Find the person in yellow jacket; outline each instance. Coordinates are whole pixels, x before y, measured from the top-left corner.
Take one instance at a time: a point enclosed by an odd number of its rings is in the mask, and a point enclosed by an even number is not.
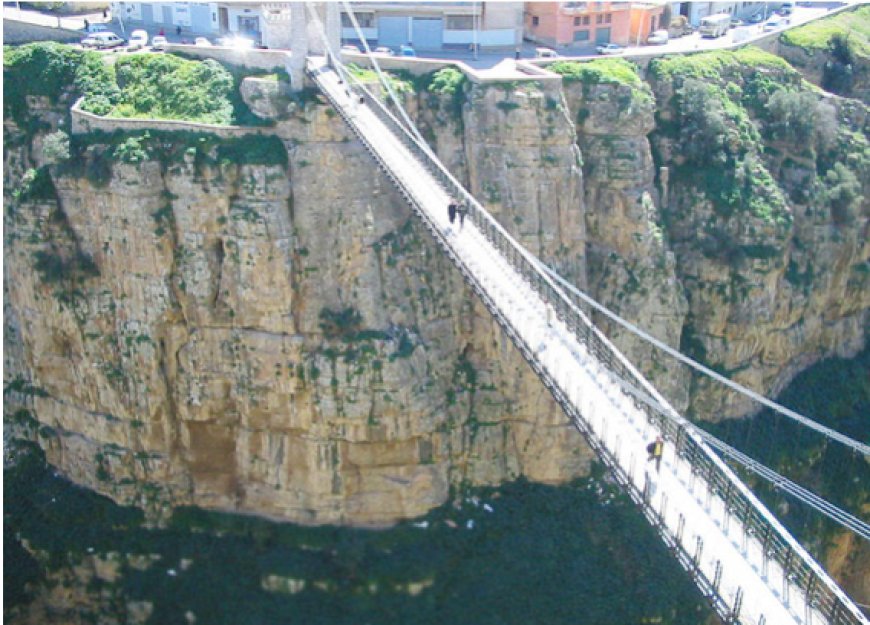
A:
[[[658,435],[655,440],[646,447],[649,454],[648,462],[654,460],[655,460],[657,473],[660,472],[661,458],[662,460],[664,442],[662,436]]]

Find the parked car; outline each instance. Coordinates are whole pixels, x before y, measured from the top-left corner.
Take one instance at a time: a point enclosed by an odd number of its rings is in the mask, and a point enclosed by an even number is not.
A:
[[[194,41],[194,46],[205,47],[212,47],[212,43],[205,37],[196,37]]]
[[[164,51],[168,44],[168,42],[165,36],[158,35],[153,37],[151,43],[152,50],[157,51]]]
[[[740,19],[734,18],[730,20],[730,28],[736,28],[740,27],[744,25],[744,22]]]
[[[218,40],[218,45],[228,47],[239,49],[249,49],[254,47],[254,41],[245,37],[237,36],[232,36],[230,37],[225,37]]]
[[[538,47],[536,50],[536,58],[552,58],[560,56],[556,51],[550,48],[542,47]]]
[[[624,48],[618,44],[612,43],[609,43],[596,46],[596,50],[598,54],[603,55],[616,55],[624,53]]]
[[[390,48],[386,46],[379,46],[375,48],[374,53],[392,56],[394,55],[394,51]]]
[[[132,31],[128,43],[128,50],[131,51],[141,49],[148,45],[149,37],[147,31],[139,29]]]
[[[668,30],[657,30],[650,34],[646,42],[651,45],[663,45],[667,43],[669,39]]]
[[[400,45],[399,55],[405,57],[416,57],[416,53],[414,49],[411,45]]]
[[[351,44],[346,44],[341,46],[341,50],[345,52],[357,53],[361,53],[361,52],[358,46]]]
[[[122,46],[126,43],[124,39],[113,33],[109,32],[98,32],[90,35],[81,41],[81,45],[85,48],[108,49]]]
[[[762,22],[764,18],[762,13],[760,12],[759,12],[749,16],[747,21],[752,24],[757,24]]]
[[[781,28],[785,26],[789,23],[787,18],[773,17],[763,24],[763,32],[769,32]]]

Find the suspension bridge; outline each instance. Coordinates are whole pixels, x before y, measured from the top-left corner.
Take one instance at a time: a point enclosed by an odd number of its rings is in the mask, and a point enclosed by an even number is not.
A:
[[[758,474],[801,492],[799,487],[706,434],[683,418],[591,322],[583,309],[595,303],[551,271],[512,238],[443,166],[398,106],[393,109],[406,120],[404,124],[364,85],[357,83],[340,63],[314,10],[311,14],[324,42],[323,56],[306,56],[305,72],[338,112],[503,329],[579,431],[640,509],[725,623],[752,625],[870,625],[859,609],[743,483],[712,447]],[[819,499],[807,502],[865,538],[870,538],[869,525]],[[658,435],[665,437],[664,458],[659,472],[647,462],[645,444]],[[452,198],[460,199],[468,209],[465,224],[449,222],[447,207]],[[868,447],[814,423],[813,428],[867,456]]]

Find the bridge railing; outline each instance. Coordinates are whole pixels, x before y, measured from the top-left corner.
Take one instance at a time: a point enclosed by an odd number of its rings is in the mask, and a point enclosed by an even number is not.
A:
[[[541,268],[539,261],[521,246],[450,173],[426,144],[415,139],[388,109],[378,96],[358,81],[354,81],[355,94],[361,95],[366,105],[420,161],[450,195],[462,201],[467,208],[467,217],[555,312],[580,342],[617,377],[652,397],[654,401],[645,401],[636,394],[628,393],[636,407],[644,413],[649,423],[674,445],[677,456],[690,463],[693,474],[701,478],[706,485],[708,497],[715,496],[723,501],[725,512],[724,525],[733,518],[739,521],[744,532],[744,540],[754,537],[762,545],[765,573],[769,562],[774,560],[781,568],[785,582],[782,592],[787,602],[790,584],[798,589],[805,599],[805,609],[817,611],[832,625],[862,625],[866,622],[856,613],[853,605],[793,539],[786,538],[787,532],[763,507],[727,467],[701,440],[690,423],[678,415],[657,392],[591,322],[583,312],[584,304],[580,299],[565,292]],[[686,546],[681,536],[667,538],[673,548],[681,551],[681,560],[694,576],[702,576],[699,565],[701,546]],[[636,501],[645,501],[648,493],[638,491],[633,482],[623,476],[622,481]],[[725,616],[727,621],[736,622],[740,611],[739,596]],[[647,509],[645,513],[657,524],[665,525],[661,513]],[[717,581],[706,579],[704,585],[717,593]],[[324,90],[334,107],[342,112],[341,106]]]

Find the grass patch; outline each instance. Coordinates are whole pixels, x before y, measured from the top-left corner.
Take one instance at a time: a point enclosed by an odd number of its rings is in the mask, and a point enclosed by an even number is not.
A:
[[[865,5],[852,11],[846,11],[785,32],[781,35],[780,40],[788,45],[799,47],[812,52],[829,50],[835,37],[839,36],[845,39],[851,52],[857,56],[870,57],[870,6]]]
[[[580,82],[588,84],[617,84],[640,88],[643,84],[637,72],[636,66],[632,63],[623,59],[613,58],[599,59],[586,62],[568,61],[559,61],[549,65],[547,69],[563,76],[564,82]]]

